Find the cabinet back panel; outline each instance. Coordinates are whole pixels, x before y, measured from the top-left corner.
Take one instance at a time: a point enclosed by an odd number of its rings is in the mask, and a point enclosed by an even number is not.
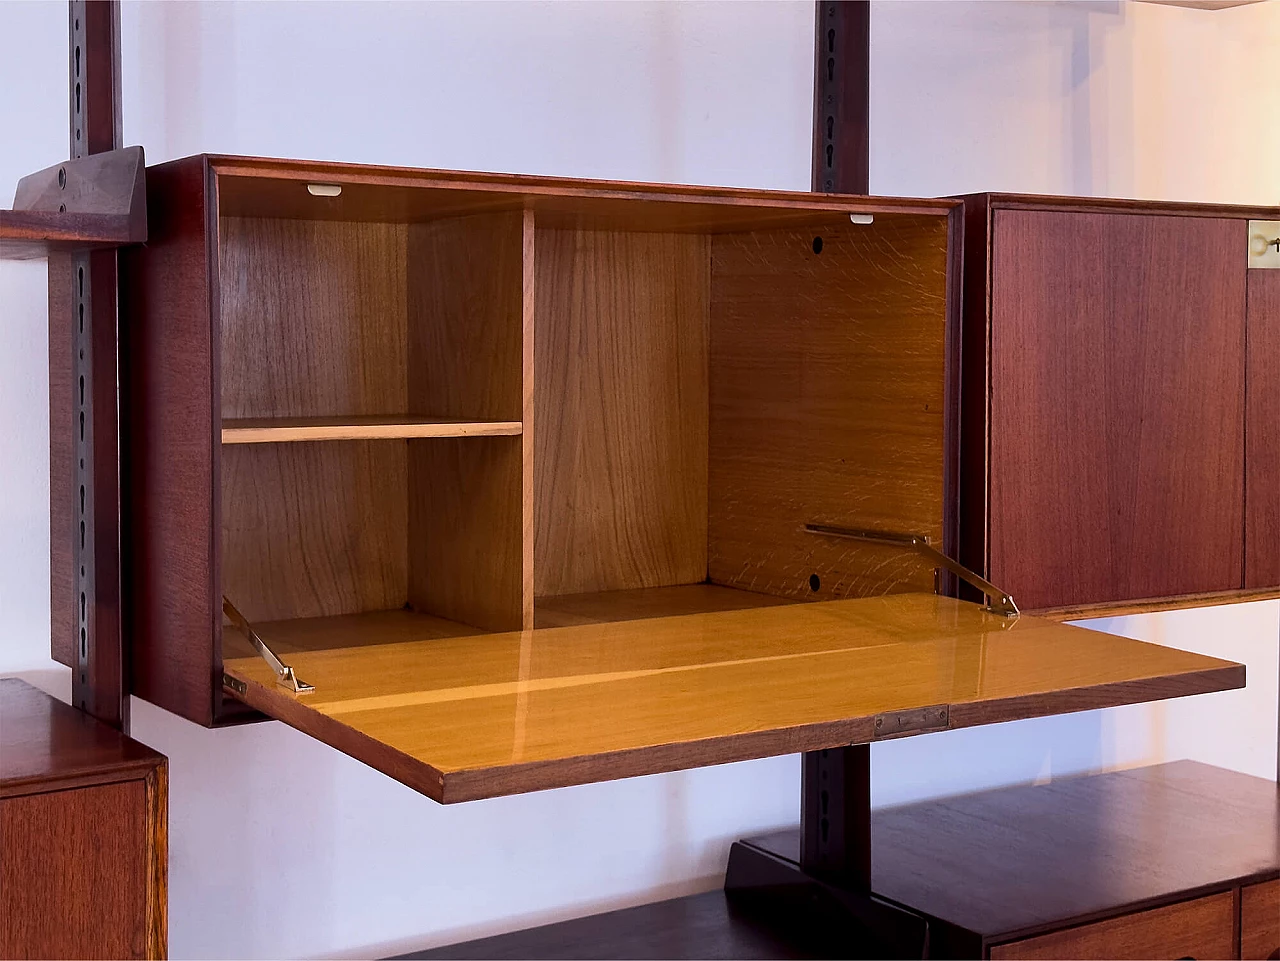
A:
[[[1227,590],[1242,588],[1244,383],[1245,233],[1240,220],[997,209],[993,222],[991,280],[990,577],[1028,609]]]
[[[222,590],[250,621],[325,616],[404,607],[408,590],[408,537],[407,454],[405,441],[352,441],[227,446],[222,450]]]
[[[701,235],[538,229],[535,238],[535,328],[534,594],[556,595],[701,582],[707,577],[708,239]]]
[[[945,220],[918,218],[863,226],[837,221],[818,231],[774,231],[715,236],[712,243],[710,400],[709,561],[712,582],[781,596],[829,599],[934,589],[933,570],[907,551],[805,533],[806,522],[927,535],[941,547],[950,512],[944,509],[947,229]]]
[[[407,226],[394,224],[280,220],[224,217],[220,222],[220,292],[222,417],[241,418],[400,414],[408,409],[407,374]]]

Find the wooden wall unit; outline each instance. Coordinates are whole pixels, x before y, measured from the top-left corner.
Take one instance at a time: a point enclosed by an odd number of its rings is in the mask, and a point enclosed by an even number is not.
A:
[[[1280,502],[1273,471],[1272,381],[1260,371],[1280,362],[1270,320],[1277,310],[1268,270],[1246,269],[1247,222],[1276,210],[978,194],[967,199],[962,560],[986,574],[1028,609],[1084,614],[1141,609],[1152,601],[1175,605],[1183,598],[1230,599],[1280,590],[1280,539],[1268,537]]]
[[[951,587],[912,553],[805,530],[810,524],[918,535],[954,554],[960,526],[960,203],[627,184],[204,156],[159,165],[148,179],[151,241],[121,255],[123,296],[131,320],[124,375],[130,457],[128,619],[135,640],[134,692],[206,726],[248,719],[247,705],[282,719],[438,799],[452,801],[870,740],[911,713],[950,727],[1241,686],[1239,664],[1110,639],[1101,658],[1098,634],[1026,618],[1014,622],[932,591]],[[221,614],[224,594],[317,691],[288,693]],[[816,691],[812,671],[846,682]]]
[[[0,958],[163,958],[167,952],[167,760],[157,753],[18,680],[0,678]]]

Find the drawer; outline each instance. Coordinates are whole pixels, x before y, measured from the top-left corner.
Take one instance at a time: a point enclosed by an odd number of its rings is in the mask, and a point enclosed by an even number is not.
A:
[[[991,959],[1051,959],[1064,958],[1087,959],[1136,959],[1169,958],[1221,959],[1233,957],[1233,897],[1229,891],[1217,895],[1127,915],[993,947],[990,953]]]
[[[1241,908],[1241,959],[1280,959],[1280,879],[1269,882],[1247,886],[1242,889]]]

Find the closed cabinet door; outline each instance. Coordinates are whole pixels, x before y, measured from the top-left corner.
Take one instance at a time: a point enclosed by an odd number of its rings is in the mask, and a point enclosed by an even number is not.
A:
[[[989,495],[989,568],[992,579],[1028,609],[1115,602],[1238,589],[1243,586],[1244,522],[1245,308],[1244,225],[1241,219],[1000,209],[994,213],[991,253],[991,361]]]

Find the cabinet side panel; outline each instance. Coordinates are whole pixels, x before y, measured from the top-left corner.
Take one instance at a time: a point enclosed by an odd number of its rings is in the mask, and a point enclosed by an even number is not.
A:
[[[0,799],[0,956],[8,958],[145,958],[149,949],[147,896],[150,869],[144,781],[140,779],[88,788]]]
[[[714,583],[781,596],[829,599],[934,589],[934,570],[910,551],[804,532],[807,523],[923,535],[942,548],[950,512],[945,507],[947,378],[948,221],[942,218],[887,218],[865,226],[836,221],[820,230],[717,235],[713,240],[711,325],[710,578]]]
[[[74,554],[74,449],[73,342],[72,323],[74,271],[72,257],[67,254],[52,254],[48,261],[49,423],[50,566],[51,654],[61,664],[72,666],[76,659],[76,628]]]
[[[1280,270],[1253,269],[1248,271],[1248,332],[1246,442],[1246,479],[1245,588],[1270,588],[1280,586]]]
[[[1241,220],[997,209],[992,244],[992,333],[990,577],[1027,609],[1240,589],[1242,585],[1245,271]]]
[[[210,279],[216,265],[211,264],[206,215],[206,163],[198,157],[148,169],[149,243],[120,251],[123,398],[127,413],[122,419],[122,442],[127,446],[125,486],[126,522],[125,629],[132,642],[133,693],[199,724],[212,724],[214,691],[220,688],[214,646],[220,606],[215,606],[213,564],[216,399],[214,381]]]
[[[709,250],[705,235],[538,229],[535,244],[535,503],[534,592],[540,596],[695,583],[707,578],[707,491]]]

